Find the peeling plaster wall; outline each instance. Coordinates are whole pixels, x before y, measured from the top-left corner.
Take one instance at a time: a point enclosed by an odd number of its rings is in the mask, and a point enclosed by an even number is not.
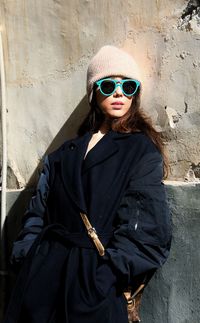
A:
[[[7,128],[8,166],[7,185],[8,189],[7,198],[8,226],[12,233],[6,239],[10,245],[17,230],[25,205],[30,197],[29,189],[20,191],[23,187],[33,186],[37,178],[38,164],[43,156],[57,147],[65,140],[75,135],[76,129],[88,109],[85,93],[86,69],[91,58],[102,45],[111,44],[122,47],[136,58],[142,72],[143,94],[142,105],[151,116],[158,130],[162,132],[168,149],[171,173],[168,179],[200,182],[200,147],[199,143],[200,131],[200,108],[199,104],[200,80],[200,0],[148,0],[42,0],[1,0],[0,5],[0,18],[4,49],[7,93]],[[198,232],[199,224],[199,202],[198,198],[199,186],[178,189],[171,181],[171,205],[174,221],[174,237],[171,257],[163,270],[159,271],[145,294],[142,318],[148,322],[165,322],[175,323],[188,322],[197,323],[199,312],[197,313],[199,294],[192,284],[199,286],[199,277],[198,272],[199,254],[196,262],[191,256],[199,242]],[[1,293],[7,291],[11,285],[10,276],[5,273],[0,295],[0,315],[2,313],[6,297]],[[180,268],[185,279],[183,286],[178,274]],[[187,256],[182,259],[184,242],[187,246]],[[189,297],[185,292],[189,286]],[[2,142],[0,136],[0,148],[2,151]],[[188,279],[190,269],[194,270]],[[162,313],[166,313],[165,319]]]
[[[200,30],[198,14],[198,1],[184,1],[154,0],[148,1],[140,0],[128,1],[112,0],[80,0],[72,1],[62,0],[26,1],[18,0],[14,1],[7,0],[0,3],[5,56],[7,90],[8,164],[9,171],[8,188],[15,188],[24,187],[29,181],[31,176],[47,149],[51,150],[56,147],[67,138],[74,136],[76,128],[82,117],[87,111],[88,107],[85,99],[85,84],[87,64],[95,52],[104,44],[114,44],[123,48],[134,55],[143,73],[143,106],[152,117],[159,130],[165,135],[169,152],[171,169],[171,179],[185,179],[192,164],[197,166],[200,161],[200,145],[196,145],[200,134],[199,124],[200,118],[199,106],[200,80],[199,74],[200,68]],[[71,125],[70,117],[75,110],[77,117]],[[188,7],[188,2],[193,4]],[[61,128],[63,132],[61,137]]]

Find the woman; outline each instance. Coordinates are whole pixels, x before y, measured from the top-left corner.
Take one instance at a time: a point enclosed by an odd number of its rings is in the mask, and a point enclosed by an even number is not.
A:
[[[14,245],[12,258],[17,263],[25,258],[8,308],[5,323],[17,322],[22,323],[79,323],[128,323],[127,306],[123,291],[131,286],[133,291],[148,281],[157,268],[161,267],[168,257],[171,237],[170,221],[164,186],[162,182],[166,165],[161,139],[149,121],[139,108],[140,102],[141,84],[137,66],[133,58],[122,50],[112,46],[103,46],[93,58],[88,67],[87,80],[87,93],[91,108],[88,115],[79,128],[78,137],[64,143],[58,150],[45,157],[43,170],[34,196],[25,215],[23,229]],[[105,254],[100,256],[95,245],[88,235],[80,213],[86,214],[91,224],[96,230],[100,240],[105,248]]]

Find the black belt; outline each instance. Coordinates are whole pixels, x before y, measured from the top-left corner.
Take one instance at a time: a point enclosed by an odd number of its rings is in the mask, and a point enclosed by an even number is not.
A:
[[[82,232],[70,232],[64,227],[58,224],[54,224],[47,227],[45,232],[43,234],[42,239],[50,238],[51,239],[55,239],[68,246],[69,244],[75,246],[82,248],[96,249],[93,242],[89,237],[86,231]],[[99,238],[105,247],[107,245],[109,241],[113,234],[113,232],[109,232],[107,233],[98,233]]]

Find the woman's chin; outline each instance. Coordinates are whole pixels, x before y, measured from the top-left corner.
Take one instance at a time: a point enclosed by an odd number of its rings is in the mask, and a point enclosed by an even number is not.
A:
[[[108,114],[107,115],[108,118],[113,118],[111,119],[115,118],[119,118],[125,115],[125,112],[121,111],[117,110],[119,111],[114,111]]]

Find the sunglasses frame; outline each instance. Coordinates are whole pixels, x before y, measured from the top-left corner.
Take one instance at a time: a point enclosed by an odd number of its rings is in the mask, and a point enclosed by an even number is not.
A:
[[[97,86],[98,86],[101,93],[105,96],[109,96],[112,95],[116,90],[118,85],[121,89],[123,94],[126,96],[130,96],[134,95],[137,91],[141,83],[137,80],[133,79],[127,79],[117,80],[110,78],[105,78],[103,79],[102,79],[96,82]],[[103,81],[108,81],[106,80],[111,81],[114,83],[115,83],[115,87],[113,91],[111,92],[113,93],[108,94],[104,93],[101,88],[101,85]],[[124,82],[126,82],[127,81],[134,81],[136,83],[136,87],[135,91],[131,94],[126,94],[124,91],[122,85],[123,87]]]

